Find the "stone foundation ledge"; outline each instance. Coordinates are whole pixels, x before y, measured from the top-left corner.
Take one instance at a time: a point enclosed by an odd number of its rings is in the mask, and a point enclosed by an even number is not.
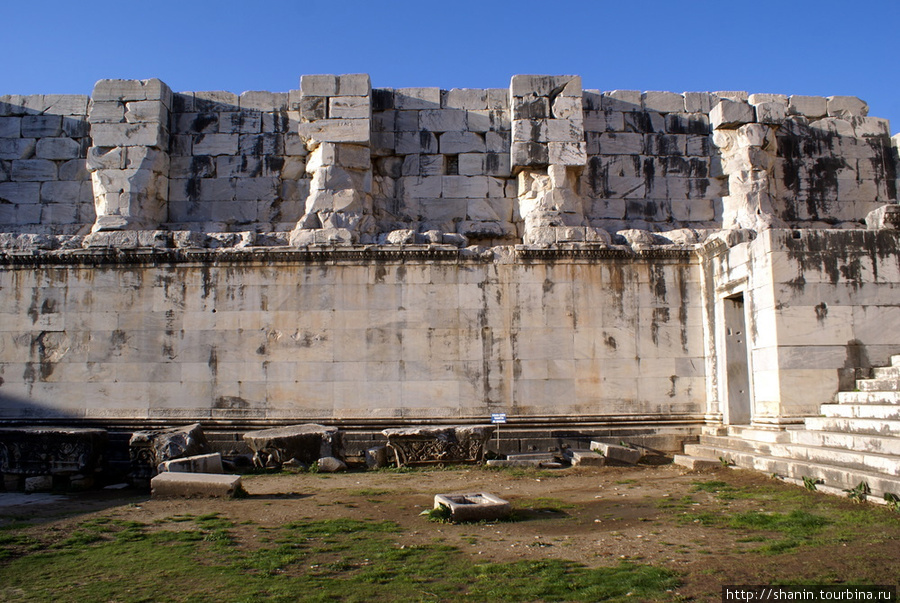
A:
[[[672,258],[690,260],[698,244],[667,244],[634,246],[584,242],[487,247],[479,246],[460,247],[444,244],[381,244],[337,246],[329,245],[312,245],[301,247],[278,245],[254,245],[238,243],[232,246],[190,247],[163,245],[159,239],[148,243],[147,237],[129,239],[128,245],[92,245],[87,247],[77,244],[76,237],[43,235],[38,238],[0,234],[0,265],[81,265],[187,263],[231,262],[238,263],[272,262],[295,263],[320,263],[381,261],[478,262],[512,263],[521,260]]]

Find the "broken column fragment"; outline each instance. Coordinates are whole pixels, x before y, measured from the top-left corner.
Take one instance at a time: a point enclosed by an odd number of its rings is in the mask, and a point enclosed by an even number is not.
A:
[[[88,151],[87,165],[91,175],[96,216],[92,231],[155,229],[167,220],[168,207],[169,143],[168,124],[173,94],[166,84],[157,79],[145,80],[101,80],[95,85],[89,118],[93,146]]]
[[[301,77],[301,123],[298,130],[301,138],[311,153],[305,169],[312,177],[304,213],[289,237],[291,244],[297,246],[316,244],[353,244],[373,234],[375,225],[372,204],[372,168],[370,146],[370,126],[372,109],[370,80],[367,74],[315,75]]]

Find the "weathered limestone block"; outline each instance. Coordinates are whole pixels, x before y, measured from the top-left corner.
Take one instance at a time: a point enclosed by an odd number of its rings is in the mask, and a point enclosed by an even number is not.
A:
[[[730,130],[723,125],[714,132],[713,142],[720,152],[723,173],[727,176],[729,195],[723,197],[723,227],[727,229],[734,228],[743,228],[757,230],[785,226],[784,222],[775,215],[774,202],[777,192],[777,182],[773,172],[776,164],[777,143],[773,128],[767,125],[749,123]]]
[[[613,461],[628,464],[636,464],[643,456],[640,450],[624,446],[609,444],[602,442],[596,442],[592,441],[590,445],[591,450],[600,453],[609,461]]]
[[[606,457],[594,451],[576,450],[567,450],[565,455],[570,461],[573,466],[606,466]]]
[[[517,75],[512,78],[510,86],[510,107],[514,119],[512,123],[512,145],[510,149],[511,168],[540,168],[550,165],[560,165],[583,166],[586,162],[586,148],[584,144],[583,97],[580,78],[576,76],[555,76]]]
[[[370,144],[370,119],[321,119],[313,122],[299,124],[299,135],[305,140],[314,140],[320,142]]]
[[[542,242],[545,237],[538,235],[542,228],[567,226],[576,227],[585,226],[584,204],[576,190],[577,176],[574,169],[561,165],[551,165],[546,171],[524,170],[518,176],[518,191],[519,213],[523,218],[525,227],[524,240],[526,244]]]
[[[96,169],[108,160],[91,153],[88,162],[94,194],[94,202],[97,216],[92,232],[114,230],[153,229],[166,220],[168,207],[168,175],[169,159],[168,154],[160,150],[150,149],[140,161],[126,164],[136,166],[119,169]],[[121,154],[114,150],[113,154],[117,157]]]
[[[846,118],[849,117],[865,117],[868,113],[868,104],[864,101],[856,97],[850,96],[831,96],[827,98],[827,116],[832,117]]]
[[[107,430],[90,428],[46,427],[29,427],[0,427],[0,473],[4,474],[32,476],[71,475],[78,474],[89,475],[101,470],[100,464],[107,444]]]
[[[340,457],[342,453],[342,435],[339,429],[315,424],[306,424],[244,433],[243,438],[254,453],[254,464],[259,467],[279,467],[288,460],[295,459],[308,466],[324,457]]]
[[[900,229],[900,205],[894,204],[889,204],[881,207],[868,213],[865,219],[867,230],[875,230],[888,229],[893,230]]]
[[[168,130],[169,114],[173,98],[171,90],[162,81],[155,80],[101,80],[95,85],[93,110],[90,116],[92,147],[88,153],[88,169],[91,173],[96,219],[92,232],[110,230],[138,230],[155,228],[167,220],[169,183]]]
[[[662,91],[647,91],[642,94],[642,105],[645,110],[663,113],[682,112],[685,110],[684,97],[680,94]]]
[[[322,142],[318,144],[311,143],[314,147],[306,163],[306,171],[312,175],[309,194],[306,200],[304,216],[298,222],[291,240],[293,245],[309,244],[309,236],[298,232],[320,229],[343,229],[349,231],[352,239],[358,240],[359,236],[373,232],[374,224],[371,192],[372,184],[372,167],[368,146]]]
[[[805,116],[812,119],[824,117],[827,113],[827,99],[823,97],[796,95],[791,95],[788,101],[788,114]]]
[[[393,453],[397,467],[418,464],[449,462],[482,462],[484,457],[484,446],[494,431],[494,425],[475,425],[473,426],[443,427],[427,427],[388,429],[381,431],[388,439],[387,449]]]
[[[188,426],[161,430],[150,430],[134,432],[130,439],[129,448],[131,463],[131,478],[139,480],[149,479],[156,468],[166,461],[174,459],[199,455],[208,453],[209,447],[200,424],[193,424]]]
[[[451,521],[458,522],[494,521],[509,516],[512,510],[509,502],[495,495],[484,492],[477,493],[455,494],[439,494],[434,496],[434,508],[446,507],[451,511]]]
[[[332,456],[328,456],[318,459],[316,466],[319,472],[326,473],[332,473],[346,471],[347,467],[346,463],[340,459]]]
[[[233,497],[241,491],[241,477],[237,475],[209,474],[204,473],[186,473],[164,472],[151,479],[151,498],[190,497]]]
[[[744,124],[752,123],[755,119],[755,115],[754,108],[747,103],[730,100],[726,99],[722,99],[711,111],[709,117],[711,125],[714,129],[725,128],[734,128]]]
[[[213,453],[211,454],[199,455],[169,460],[162,463],[156,468],[158,473],[170,472],[189,473],[205,473],[220,474],[224,472],[223,467],[221,453]]]

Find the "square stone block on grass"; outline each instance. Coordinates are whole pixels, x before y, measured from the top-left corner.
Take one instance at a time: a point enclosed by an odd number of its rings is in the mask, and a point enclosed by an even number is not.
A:
[[[492,494],[481,492],[480,493],[458,494],[439,494],[434,496],[434,509],[444,506],[450,509],[452,522],[492,521],[503,518],[509,515],[511,511],[511,506],[509,502]]]

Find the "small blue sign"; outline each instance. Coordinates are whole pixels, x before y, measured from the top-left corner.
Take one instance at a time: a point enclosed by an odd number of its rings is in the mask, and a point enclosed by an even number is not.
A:
[[[491,413],[491,423],[495,424],[507,423],[507,417],[506,413]]]

